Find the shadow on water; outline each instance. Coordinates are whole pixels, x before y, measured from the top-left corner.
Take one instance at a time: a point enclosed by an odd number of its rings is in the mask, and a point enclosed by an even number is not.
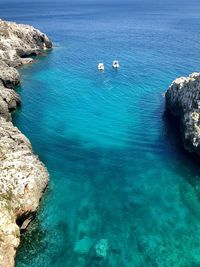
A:
[[[122,266],[126,266],[125,259],[130,256],[127,247],[127,231],[131,230],[129,226],[133,223],[136,212],[136,207],[132,201],[130,206],[126,199],[127,195],[125,181],[127,175],[123,157],[126,151],[98,149],[93,150],[86,148],[80,140],[74,139],[61,138],[56,140],[50,145],[57,151],[59,151],[59,158],[67,159],[67,165],[70,169],[65,168],[63,175],[65,175],[65,180],[70,179],[73,191],[70,193],[66,187],[62,202],[54,203],[54,207],[55,211],[62,210],[67,214],[64,218],[59,220],[59,212],[57,216],[58,222],[52,222],[52,227],[48,228],[47,242],[46,237],[47,230],[44,230],[39,221],[33,225],[29,232],[22,238],[22,243],[17,257],[18,261],[27,263],[27,257],[30,261],[36,256],[42,258],[41,254],[48,255],[47,247],[51,250],[51,261],[54,261],[55,266],[65,266],[61,264],[67,262],[72,266],[76,266],[78,263],[82,266],[111,266],[111,262],[114,267],[119,261]],[[106,258],[96,255],[95,245],[105,237],[109,245],[110,257]],[[69,209],[67,209],[67,205],[73,197],[72,194],[76,197]],[[74,211],[76,214],[73,218],[73,222],[70,217]],[[73,179],[73,173],[78,177],[78,181]],[[53,163],[58,167],[59,161]],[[71,154],[71,157],[67,157],[66,153]],[[75,160],[76,164],[69,164]],[[61,259],[62,252],[64,258],[62,261]],[[64,193],[59,190],[59,195]],[[63,183],[62,188],[66,185]],[[52,197],[50,192],[49,198]],[[37,248],[41,246],[41,250]],[[31,249],[31,253],[27,252]],[[64,205],[61,208],[60,204]],[[46,245],[46,252],[44,250]]]
[[[92,150],[79,140],[61,137],[58,141],[56,138],[50,146],[60,152],[58,158],[67,159],[65,169],[60,161],[54,162],[57,168],[62,165],[64,179],[68,181],[70,186],[66,187],[64,180],[59,182],[62,189],[54,190],[47,195],[49,206],[51,197],[54,207],[50,212],[56,212],[56,221],[51,221],[52,225],[42,226],[42,217],[33,224],[30,230],[23,237],[17,257],[18,262],[26,264],[34,260],[35,255],[45,266],[49,265],[58,267],[63,266],[74,266],[101,267],[117,266],[130,267],[133,262],[137,266],[165,266],[165,258],[169,256],[168,248],[175,249],[170,242],[174,241],[171,236],[176,235],[181,243],[181,236],[184,230],[178,227],[170,233],[170,239],[164,232],[175,227],[174,222],[177,215],[173,210],[173,206],[166,207],[158,190],[154,175],[160,178],[160,169],[152,171],[151,164],[143,172],[135,166],[131,165],[130,150],[122,150],[97,148]],[[175,149],[176,156],[181,158],[188,167],[191,163],[195,172],[197,165],[182,148],[177,127],[177,123],[165,115],[164,119],[166,128],[166,134],[171,144],[171,149]],[[199,206],[187,199],[185,201],[190,209],[196,214]],[[100,251],[106,254],[106,257],[97,255],[97,246],[101,240],[106,240]],[[44,149],[50,153],[49,148],[44,145]],[[154,258],[157,253],[158,260],[156,264]],[[171,261],[177,260],[173,254]],[[186,186],[184,194],[189,190]],[[60,216],[59,211],[66,215]],[[132,166],[129,172],[127,166]],[[63,199],[58,201],[61,194]],[[129,153],[128,159],[124,156]],[[156,205],[155,211],[151,208]],[[189,199],[191,195],[186,194]],[[106,241],[109,244],[107,248]]]
[[[21,233],[21,240],[20,245],[17,252],[16,259],[16,266],[30,266],[37,256],[41,261],[38,266],[46,266],[47,262],[53,266],[57,263],[57,261],[65,255],[69,258],[71,256],[67,253],[72,250],[72,243],[70,243],[69,228],[67,222],[63,221],[62,219],[57,222],[53,224],[53,227],[44,227],[43,221],[40,217],[36,216],[36,220],[32,221],[28,228],[25,232]],[[40,204],[39,212],[42,213],[45,206],[45,202],[47,198],[51,197],[52,193],[51,189],[49,186],[46,191]],[[18,260],[22,264],[18,265]],[[54,244],[56,240],[56,245]]]
[[[165,111],[163,115],[163,119],[164,123],[166,136],[168,145],[169,143],[169,149],[174,153],[175,157],[178,161],[182,162],[182,168],[176,170],[176,171],[181,173],[183,178],[184,177],[186,178],[189,183],[195,187],[195,186],[200,184],[200,172],[199,168],[200,162],[200,157],[195,154],[188,151],[184,148],[182,139],[181,135],[181,131],[180,120],[172,115],[167,111]],[[188,171],[188,176],[187,174]]]
[[[120,266],[124,267],[137,266],[165,266],[170,262],[175,263],[182,252],[186,253],[189,243],[188,236],[193,236],[200,218],[200,206],[193,193],[198,193],[199,175],[198,167],[199,159],[185,151],[180,140],[180,131],[177,120],[165,113],[163,117],[163,133],[157,142],[161,143],[166,153],[161,156],[157,150],[152,153],[137,153],[133,144],[129,147],[122,148],[96,147],[91,148],[88,144],[77,138],[68,137],[64,134],[62,126],[57,125],[57,131],[60,135],[55,138],[50,136],[42,141],[42,148],[44,161],[50,168],[53,189],[48,192],[41,208],[38,219],[33,224],[29,232],[22,236],[21,246],[17,255],[17,262],[25,264],[16,267],[24,267],[33,261],[39,266],[53,266],[60,267],[66,266],[95,267]],[[103,244],[101,253],[106,253],[106,257],[98,256],[97,249],[99,242]],[[172,164],[166,168],[174,171],[163,171],[163,164]],[[186,183],[178,181],[176,175],[184,178]],[[59,174],[55,178],[53,172],[59,168]],[[187,224],[190,220],[194,220],[190,228]],[[194,192],[188,187],[188,183],[194,187]],[[188,258],[184,256],[183,261],[188,262]],[[190,214],[185,217],[185,212]]]
[[[44,263],[51,258],[50,264],[56,264],[57,260],[63,257],[67,252],[71,250],[70,244],[65,242],[65,238],[69,235],[67,223],[63,222],[60,222],[56,225],[54,225],[54,229],[51,229],[51,240],[46,238],[49,234],[49,230],[46,229],[42,226],[40,221],[37,218],[31,225],[26,233],[21,235],[21,243],[17,254],[16,261],[20,261],[23,265],[23,263],[27,266],[34,260],[36,255],[42,259],[43,266],[48,266]],[[56,238],[57,246],[53,245]],[[47,233],[48,230],[48,235]],[[59,235],[59,240],[58,238]]]
[[[180,197],[185,206],[190,210],[191,214],[199,220],[200,218],[200,172],[199,168],[200,160],[199,156],[193,153],[191,153],[184,148],[181,136],[181,131],[180,120],[172,115],[166,110],[163,117],[165,123],[166,131],[166,136],[169,140],[170,148],[173,152],[175,154],[176,160],[180,162],[179,164],[180,168],[174,170],[178,173],[193,187],[193,191],[185,184],[181,183],[179,188],[180,192]]]

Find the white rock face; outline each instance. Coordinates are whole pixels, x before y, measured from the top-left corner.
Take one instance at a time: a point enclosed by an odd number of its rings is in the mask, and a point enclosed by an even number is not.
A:
[[[10,122],[11,118],[10,112],[16,108],[20,103],[20,98],[14,89],[20,82],[20,77],[16,67],[25,64],[33,62],[32,58],[27,58],[27,56],[36,55],[53,46],[47,36],[39,31],[28,25],[18,25],[12,22],[8,22],[0,20],[0,267],[13,267],[15,254],[20,241],[20,228],[23,229],[27,227],[29,221],[37,210],[41,196],[48,183],[49,177],[48,173],[45,167],[33,152],[29,140]]]
[[[10,122],[4,121],[6,120],[0,117],[0,266],[3,267],[14,266],[14,259],[15,251],[19,243],[20,232],[19,231],[19,227],[16,223],[16,220],[21,218],[22,222],[37,210],[39,202],[43,192],[47,185],[48,181],[48,173],[45,167],[33,153],[32,150],[31,145],[27,138]]]
[[[0,116],[2,116],[8,120],[11,118],[9,112],[17,107],[20,103],[20,99],[19,97],[13,89],[20,84],[20,76],[16,68],[17,67],[23,64],[28,64],[33,62],[33,60],[30,56],[39,54],[43,51],[47,49],[53,47],[51,42],[46,35],[33,27],[28,25],[18,24],[11,22],[0,20]],[[9,88],[9,91],[4,88]]]
[[[169,111],[174,115],[180,117],[181,123],[181,129],[182,137],[185,148],[192,152],[196,152],[194,153],[200,154],[200,73],[194,73],[187,77],[182,77],[175,80],[168,89],[166,93],[166,106]]]
[[[33,55],[38,55],[41,51],[53,47],[51,42],[46,35],[33,27],[28,25],[18,24],[11,22],[0,20],[0,59],[7,63],[10,66],[16,67],[24,63],[22,57],[27,57]]]

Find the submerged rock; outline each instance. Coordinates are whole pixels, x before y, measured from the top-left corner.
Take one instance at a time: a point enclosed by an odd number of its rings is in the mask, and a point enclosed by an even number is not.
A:
[[[180,118],[181,126],[181,134],[184,146],[188,151],[196,153],[200,155],[200,73],[194,73],[187,77],[182,77],[175,80],[168,89],[165,95],[166,101],[166,108],[176,117]]]
[[[99,240],[95,246],[95,251],[97,256],[102,258],[106,258],[108,250],[108,241],[106,239],[103,239]]]
[[[20,84],[20,77],[16,67],[25,64],[31,63],[33,60],[30,56],[39,54],[45,50],[52,47],[51,42],[46,35],[30,26],[0,20],[0,267],[13,267],[15,254],[20,241],[20,228],[25,229],[33,218],[38,207],[41,196],[47,185],[49,177],[47,170],[43,164],[33,152],[29,140],[10,122],[11,118],[10,112],[15,109],[20,103],[20,97],[14,90],[16,86]]]
[[[75,245],[74,251],[81,254],[88,254],[90,250],[91,246],[92,248],[93,241],[92,239],[86,236],[86,237],[83,238],[77,241]]]

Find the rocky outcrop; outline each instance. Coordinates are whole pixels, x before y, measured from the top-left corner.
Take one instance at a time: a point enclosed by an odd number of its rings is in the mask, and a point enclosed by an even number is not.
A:
[[[49,177],[45,167],[33,152],[29,140],[12,124],[10,112],[14,110],[20,103],[20,97],[14,90],[20,83],[20,75],[16,68],[21,65],[29,63],[33,61],[30,56],[39,54],[52,46],[51,42],[46,35],[30,26],[13,23],[0,20],[0,267],[13,267],[15,254],[20,240],[20,228],[25,229],[37,210],[41,196],[47,185]]]
[[[200,155],[200,73],[194,73],[187,77],[182,77],[175,80],[168,89],[165,95],[166,99],[166,106],[169,111],[175,116],[180,117],[181,127],[181,133],[183,141],[185,148],[191,152],[194,152]]]
[[[40,54],[42,50],[44,50],[53,47],[51,42],[46,35],[42,33],[38,30],[33,27],[28,25],[18,24],[11,22],[1,21],[0,22],[0,59],[4,61],[8,65],[12,67],[16,67],[22,64],[27,62],[26,58],[31,56]]]
[[[28,25],[18,24],[11,22],[7,22],[0,19],[0,115],[2,116],[7,120],[11,119],[10,112],[17,107],[20,103],[20,98],[13,89],[20,84],[20,77],[18,72],[16,68],[23,64],[32,63],[33,59],[29,57],[33,55],[38,55],[45,50],[51,48],[52,44],[46,35],[33,27]]]
[[[11,115],[10,113],[11,111],[16,109],[16,108],[20,103],[20,98],[18,94],[12,89],[6,88],[0,81],[0,117],[2,117],[6,119],[7,121],[11,120]]]
[[[0,266],[4,267],[13,266],[13,262],[16,248],[19,244],[19,227],[23,226],[25,220],[31,218],[37,209],[39,201],[48,181],[48,174],[45,167],[33,153],[32,150],[31,145],[27,138],[10,122],[4,121],[6,120],[0,117]],[[18,220],[18,226],[16,223]]]

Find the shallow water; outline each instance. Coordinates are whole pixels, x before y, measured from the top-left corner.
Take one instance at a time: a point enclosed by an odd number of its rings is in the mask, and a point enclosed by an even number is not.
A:
[[[19,90],[23,103],[22,107],[14,114],[14,122],[31,140],[34,150],[47,166],[51,176],[51,180],[47,193],[43,199],[36,220],[27,234],[23,236],[16,260],[16,267],[140,267],[157,266],[192,267],[200,266],[200,242],[199,161],[189,155],[183,150],[178,136],[177,123],[164,114],[164,99],[162,95],[172,80],[181,75],[186,75],[194,71],[199,71],[200,37],[200,3],[182,1],[165,3],[152,1],[112,2],[85,1],[31,2],[9,0],[0,2],[1,17],[19,22],[29,23],[48,33],[55,45],[53,50],[39,58],[35,64],[21,68],[22,85]],[[118,59],[122,65],[120,71],[114,71],[110,66],[113,59]],[[107,68],[104,73],[97,72],[97,63],[103,60]]]

